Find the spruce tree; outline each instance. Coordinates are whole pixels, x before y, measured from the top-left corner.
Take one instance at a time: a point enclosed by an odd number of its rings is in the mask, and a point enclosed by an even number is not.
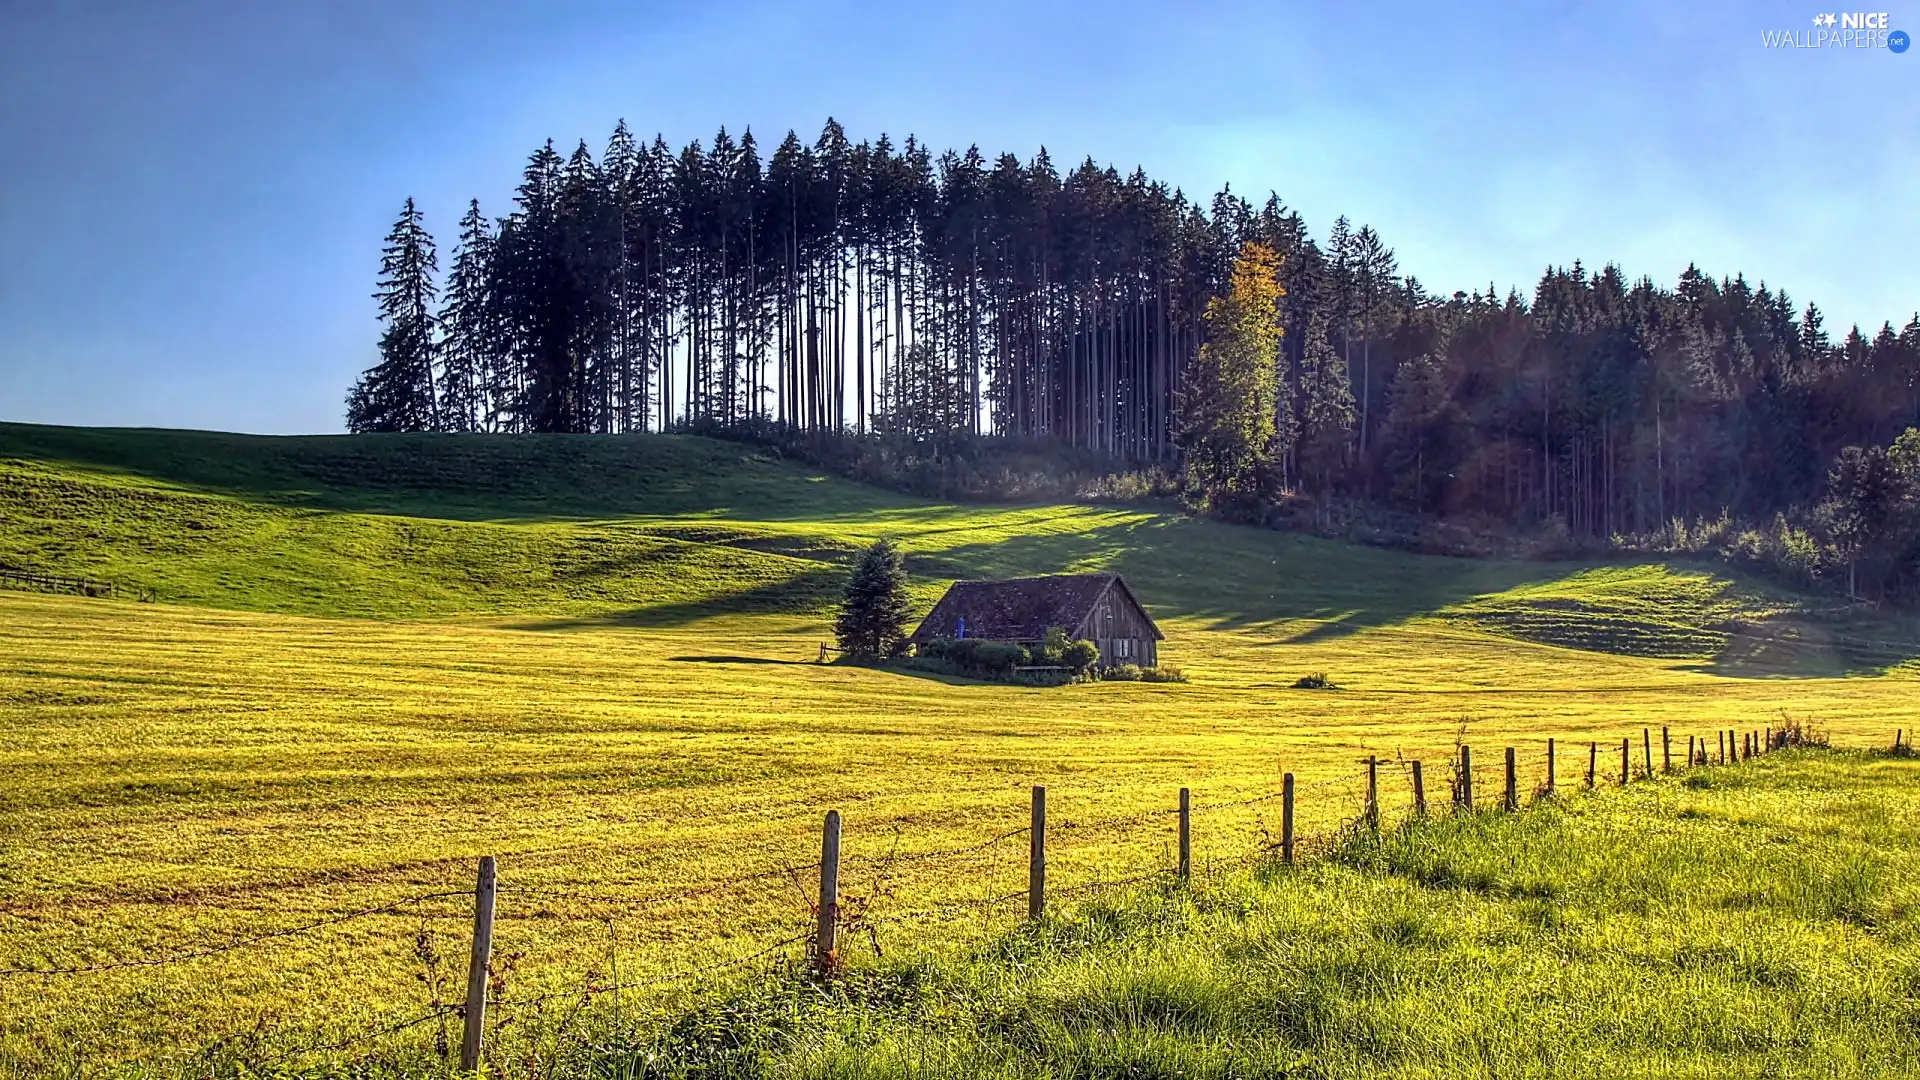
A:
[[[1331,493],[1352,462],[1355,420],[1355,403],[1346,363],[1327,341],[1325,319],[1317,314],[1309,318],[1302,342],[1301,375],[1301,430],[1299,444],[1301,478],[1313,494],[1323,497]]]
[[[500,393],[492,384],[498,377],[498,359],[503,343],[490,303],[488,278],[495,255],[495,240],[491,223],[482,215],[475,199],[459,223],[460,234],[448,278],[445,301],[439,316],[443,337],[439,348],[441,424],[448,431],[476,431],[490,422],[488,402]]]
[[[902,553],[890,540],[881,539],[864,551],[855,567],[844,592],[842,609],[835,622],[835,634],[840,647],[847,655],[861,659],[880,659],[898,655],[904,648],[910,616],[907,577]]]
[[[432,305],[438,291],[433,278],[438,269],[434,241],[421,224],[423,216],[408,197],[402,213],[388,234],[375,298],[379,304],[379,320],[386,325],[379,342],[380,362],[366,372],[349,392],[346,425],[351,432],[436,430],[439,426],[434,377],[435,325]]]
[[[1387,416],[1382,435],[1388,459],[1393,497],[1410,509],[1424,512],[1432,504],[1436,478],[1444,464],[1443,457],[1451,404],[1444,373],[1432,355],[1423,355],[1401,366],[1389,387]]]

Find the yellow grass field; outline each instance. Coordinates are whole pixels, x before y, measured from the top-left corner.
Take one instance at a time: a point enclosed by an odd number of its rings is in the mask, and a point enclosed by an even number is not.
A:
[[[1201,806],[1271,793],[1285,770],[1299,775],[1302,829],[1326,828],[1359,809],[1356,765],[1365,755],[1426,759],[1434,786],[1458,735],[1480,750],[1480,797],[1497,791],[1498,747],[1518,745],[1530,789],[1543,778],[1545,739],[1560,739],[1562,784],[1582,782],[1588,739],[1603,742],[1602,778],[1617,771],[1617,739],[1652,725],[1684,734],[1764,727],[1786,713],[1826,727],[1839,743],[1882,743],[1910,720],[1913,685],[1908,679],[1730,680],[1679,663],[1578,652],[1414,623],[1304,644],[1183,619],[1166,627],[1192,682],[1182,685],[1097,684],[1046,691],[809,664],[823,629],[794,618],[737,617],[687,629],[528,631],[477,626],[306,619],[62,598],[0,595],[1,696],[7,721],[0,965],[41,968],[120,962],[291,926],[417,894],[469,888],[476,855],[498,855],[503,886],[497,949],[522,954],[512,979],[526,993],[703,965],[805,931],[807,870],[650,906],[629,903],[817,859],[819,817],[833,807],[845,818],[849,863],[847,893],[872,897],[880,948],[911,949],[1019,915],[1019,900],[973,909],[941,905],[1017,893],[1025,881],[1023,838],[954,858],[886,864],[884,857],[962,848],[1024,824],[1028,784],[1049,786],[1056,890],[1167,864],[1173,828],[1165,812],[1183,785]],[[256,1027],[358,1031],[429,1004],[415,937],[427,927],[458,979],[467,903],[453,897],[172,966],[0,980],[7,1052],[14,1060],[102,1059],[191,1048]],[[1243,860],[1277,824],[1276,803],[1197,813],[1198,864]],[[1346,690],[1288,690],[1294,672],[1329,670]],[[1403,774],[1386,769],[1382,797],[1390,809],[1410,797]]]

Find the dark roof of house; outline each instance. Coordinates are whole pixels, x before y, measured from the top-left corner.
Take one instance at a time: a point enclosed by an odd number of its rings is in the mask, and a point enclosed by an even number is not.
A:
[[[1113,587],[1145,617],[1157,641],[1165,639],[1118,575],[1109,573],[1055,575],[990,581],[963,581],[953,584],[909,639],[915,642],[959,637],[960,622],[964,619],[965,637],[1004,641],[1038,641],[1050,627],[1060,627],[1072,633],[1084,623],[1103,594]]]

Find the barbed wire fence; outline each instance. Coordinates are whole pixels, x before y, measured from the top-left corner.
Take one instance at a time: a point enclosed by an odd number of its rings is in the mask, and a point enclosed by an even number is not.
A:
[[[1047,919],[1051,902],[1155,884],[1184,884],[1194,876],[1193,840],[1196,816],[1220,823],[1209,834],[1239,850],[1205,864],[1215,874],[1261,864],[1283,867],[1331,856],[1355,838],[1436,812],[1518,811],[1567,788],[1559,769],[1566,748],[1548,738],[1543,781],[1523,791],[1517,747],[1507,747],[1497,764],[1478,763],[1463,738],[1446,760],[1444,776],[1428,776],[1421,759],[1365,757],[1344,771],[1303,784],[1285,772],[1279,790],[1199,804],[1180,788],[1176,807],[1048,823],[1046,786],[1032,788],[1029,823],[970,843],[901,854],[897,828],[892,851],[841,855],[839,811],[828,811],[818,861],[780,865],[663,892],[627,893],[604,881],[499,882],[496,858],[484,856],[474,888],[435,888],[312,918],[281,928],[89,962],[0,968],[0,981],[72,979],[134,969],[157,969],[256,948],[384,916],[416,912],[457,919],[461,911],[432,911],[437,901],[471,901],[473,926],[465,995],[455,1002],[430,978],[428,1007],[342,1038],[257,1052],[258,1033],[218,1040],[209,1047],[237,1053],[256,1069],[361,1047],[437,1022],[436,1053],[451,1056],[451,1026],[461,1028],[460,1067],[479,1067],[489,1033],[526,1016],[561,1010],[560,1031],[596,999],[753,971],[804,970],[810,978],[833,980],[849,965],[842,943],[866,942],[876,956],[884,955],[881,933],[1020,915],[1011,905],[1025,899],[1030,922]],[[603,924],[615,936],[620,918],[657,918],[660,911],[694,900],[741,900],[751,890],[792,886],[808,925],[752,941],[735,954],[637,977],[620,977],[615,950],[607,971],[589,970],[572,986],[515,993],[510,979],[521,954],[493,947],[497,896],[559,902],[505,916]],[[1793,726],[1688,734],[1680,752],[1669,727],[1641,729],[1639,742],[1573,744],[1577,770],[1568,780],[1579,790],[1628,785],[1663,774],[1735,763],[1807,743],[1805,729]],[[1027,841],[1026,882],[1012,891],[996,889],[991,871],[1013,865],[1003,859],[980,870],[981,896],[945,899],[894,910],[896,876],[905,869],[993,857],[1019,839]],[[1162,830],[1164,849],[1151,865],[1127,867],[1110,877],[1100,851],[1148,829]],[[1089,879],[1060,885],[1049,880],[1049,868],[1063,857],[1092,871]],[[1312,830],[1299,828],[1302,806],[1312,806],[1333,819]],[[871,880],[864,890],[841,888],[841,870],[865,871]],[[435,971],[439,961],[423,928],[414,948]],[[1913,752],[1903,730],[1892,741],[1896,755]]]

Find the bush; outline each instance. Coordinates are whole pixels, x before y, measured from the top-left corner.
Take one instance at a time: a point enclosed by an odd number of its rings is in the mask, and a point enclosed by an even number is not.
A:
[[[1183,683],[1189,680],[1178,667],[1166,666],[1142,667],[1131,664],[1121,664],[1099,669],[1096,674],[1098,678],[1104,681],[1113,681],[1161,683]]]
[[[998,676],[1010,675],[1015,667],[1026,664],[1030,658],[1027,650],[1019,645],[1003,642],[981,641],[973,642],[968,664],[976,670]]]
[[[976,639],[937,639],[919,646],[918,656],[926,660],[945,663],[954,673],[976,677],[1003,678],[1012,674],[1015,667],[1029,663],[1028,650],[1016,644]]]
[[[1071,640],[1066,631],[1059,627],[1050,627],[1046,631],[1038,652],[1034,654],[1034,662],[1043,665],[1059,665],[1063,663],[1062,657]]]
[[[1302,677],[1295,681],[1292,688],[1301,689],[1338,689],[1339,687],[1330,680],[1325,672],[1317,672]]]
[[[1093,642],[1086,640],[1078,640],[1070,643],[1061,650],[1059,663],[1077,673],[1084,672],[1093,667],[1099,661],[1099,650]]]

